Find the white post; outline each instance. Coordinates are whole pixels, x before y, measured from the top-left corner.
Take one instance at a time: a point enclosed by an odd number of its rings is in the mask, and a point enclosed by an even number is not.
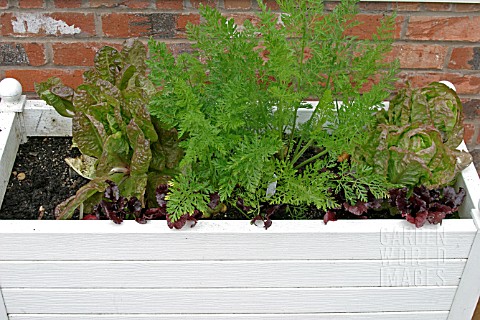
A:
[[[4,78],[0,83],[0,99],[1,97],[0,106],[0,112],[22,112],[26,100],[26,96],[22,94],[22,87],[20,83],[16,79],[12,78]]]
[[[23,116],[22,112],[27,98],[22,93],[22,85],[15,79],[11,78],[7,78],[0,81],[0,162],[2,165],[0,168],[0,206],[1,206],[6,188],[9,180],[19,144],[26,141],[25,129],[23,131]],[[2,320],[1,315],[1,307],[0,310],[0,320]],[[0,305],[4,302],[0,300]]]
[[[2,293],[1,288],[0,289],[0,320],[8,320],[8,315],[7,313],[5,304]]]

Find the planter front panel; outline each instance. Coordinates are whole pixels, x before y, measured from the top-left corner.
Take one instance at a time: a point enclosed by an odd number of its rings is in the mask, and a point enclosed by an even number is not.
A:
[[[477,236],[479,185],[475,170],[472,166],[463,172],[458,184],[467,188],[469,194],[460,214],[467,219],[447,220],[440,226],[429,225],[419,229],[403,220],[336,221],[324,225],[323,221],[275,221],[269,230],[250,225],[248,221],[200,221],[196,227],[170,231],[164,221],[152,221],[143,226],[129,220],[119,226],[107,221],[0,221],[0,286],[9,320],[42,320],[51,319],[82,320],[93,319],[114,320],[177,319],[298,320],[344,320],[351,319],[392,320],[421,319],[431,320],[454,319],[462,320],[466,317],[449,318],[452,301],[465,299],[455,296],[462,293],[476,274],[476,258],[472,259],[471,247]],[[14,125],[25,130],[18,135],[44,135],[66,136],[72,132],[69,120],[61,117],[38,101],[28,101],[22,120],[14,121]],[[459,304],[455,308],[474,310],[472,302],[466,306]]]

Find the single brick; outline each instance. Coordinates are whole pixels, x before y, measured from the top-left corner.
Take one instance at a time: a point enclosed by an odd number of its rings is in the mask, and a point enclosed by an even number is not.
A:
[[[36,8],[44,8],[44,1],[42,0],[18,0],[18,4],[19,8],[29,8],[27,9]]]
[[[17,70],[14,69],[10,70],[5,70],[5,77],[11,77],[17,79],[22,85],[24,92],[34,92],[34,84],[45,81],[51,77],[58,77],[62,80],[64,84],[75,88],[83,82],[83,78],[82,77],[84,70],[58,69],[43,69]]]
[[[382,2],[363,2],[363,1],[358,4],[360,11],[388,11],[388,3]]]
[[[110,44],[94,42],[83,43],[83,42],[76,43],[52,43],[53,55],[53,64],[60,66],[92,66],[94,62],[94,56],[102,47],[106,45],[114,47],[118,50],[121,50],[122,45],[118,44]]]
[[[95,8],[117,8],[115,7],[123,8],[121,7],[132,8],[141,9],[148,8],[150,4],[150,0],[90,0],[89,5],[90,7]]]
[[[361,39],[371,39],[372,34],[375,34],[378,28],[380,27],[383,16],[382,14],[357,14],[356,19],[360,24],[345,32],[349,35],[355,36]],[[395,23],[394,38],[399,40],[404,19],[401,15],[395,18]]]
[[[400,81],[396,85],[402,86],[406,81],[410,81],[410,82],[414,87],[418,87],[427,85],[432,82],[438,81],[447,80],[454,84],[457,90],[457,94],[478,94],[478,88],[480,88],[480,74],[447,73],[441,72],[423,72],[405,71],[401,71],[398,76]]]
[[[419,11],[421,7],[420,8],[420,3],[416,2],[404,2],[400,3],[396,2],[392,2],[391,6],[394,11]]]
[[[7,9],[9,7],[8,2],[8,0],[0,0],[0,9]]]
[[[389,56],[391,58],[398,58],[400,63],[400,68],[415,69],[442,69],[444,64],[448,49],[446,46],[438,45],[416,44],[394,44],[392,51]]]
[[[464,123],[464,133],[463,138],[466,144],[471,144],[473,140],[473,137],[475,133],[475,125],[471,123]]]
[[[449,3],[425,3],[424,6],[425,10],[428,11],[451,11],[453,5]]]
[[[170,10],[182,10],[184,6],[183,5],[183,0],[157,0],[156,3],[156,7],[157,9]]]
[[[257,25],[260,21],[260,19],[255,14],[243,13],[228,13],[224,15],[227,17],[225,18],[229,19],[233,18],[236,25],[241,26],[239,27],[243,26],[244,22],[248,19],[253,25]]]
[[[406,35],[408,39],[417,40],[428,40],[451,41],[461,41],[480,42],[480,32],[472,32],[472,30],[480,30],[480,16],[462,17],[449,17],[437,16],[433,17],[429,16],[412,16],[410,18]]]
[[[250,0],[224,0],[224,5],[225,9],[243,9],[241,10],[251,9],[252,7],[252,1]]]
[[[480,3],[478,4],[462,4],[458,3],[454,5],[454,10],[458,12],[469,12],[467,13],[475,12],[479,12],[480,10]]]
[[[103,31],[106,36],[111,37],[121,37],[125,38],[130,37],[153,36],[164,38],[171,38],[175,35],[176,21],[176,15],[171,13],[136,14],[124,13],[112,13],[103,15],[102,18]]]
[[[43,44],[35,43],[0,43],[0,66],[17,66],[22,65],[37,66],[46,65],[45,49]]]
[[[200,4],[205,6],[216,7],[218,1],[214,0],[190,0],[191,6],[196,9],[198,9],[200,6]]]
[[[463,109],[465,117],[466,120],[479,121],[480,117],[480,99],[471,99],[463,103]]]
[[[449,69],[457,69],[476,70],[480,70],[480,47],[460,47],[458,48],[453,48],[450,61],[448,65]]]
[[[82,0],[54,0],[54,6],[57,8],[80,8],[82,5]]]
[[[273,10],[279,10],[280,8],[280,7],[277,2],[278,1],[272,0],[264,0],[264,2],[268,9]]]

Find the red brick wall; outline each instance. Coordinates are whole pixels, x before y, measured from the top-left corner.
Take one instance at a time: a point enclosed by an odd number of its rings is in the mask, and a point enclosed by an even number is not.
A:
[[[200,2],[218,7],[222,11],[240,21],[250,17],[259,8],[254,0],[0,0],[0,77],[14,77],[20,80],[27,92],[33,92],[33,83],[44,80],[53,75],[61,77],[68,84],[74,86],[80,84],[82,72],[91,65],[93,56],[97,49],[106,44],[118,46],[128,37],[153,37],[169,43],[175,52],[189,49],[185,39],[185,27],[188,22],[199,23],[199,17],[196,9]],[[393,54],[399,58],[402,69],[400,74],[401,82],[407,79],[416,85],[422,85],[431,81],[447,79],[453,82],[465,104],[466,126],[465,138],[471,150],[476,149],[480,152],[480,4],[436,3],[401,3],[393,2],[362,2],[360,19],[366,23],[355,31],[360,36],[368,35],[385,12],[398,11],[396,38]],[[268,5],[274,10],[278,9],[275,1],[269,0]],[[329,2],[326,8],[331,8],[336,2]]]

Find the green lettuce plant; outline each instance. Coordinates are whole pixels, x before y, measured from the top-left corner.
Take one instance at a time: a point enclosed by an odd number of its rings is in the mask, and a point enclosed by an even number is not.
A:
[[[76,161],[78,172],[90,172],[90,182],[79,189],[75,196],[68,199],[57,207],[56,214],[59,219],[69,219],[74,213],[75,209],[85,205],[88,210],[101,200],[104,190],[113,182],[117,184],[121,194],[125,197],[135,197],[145,207],[148,201],[155,201],[155,190],[157,185],[167,182],[176,172],[176,168],[184,152],[179,148],[176,129],[167,130],[162,128],[158,122],[151,118],[146,107],[155,91],[155,87],[146,75],[146,49],[140,41],[127,41],[121,52],[112,47],[106,46],[99,50],[95,57],[94,67],[84,73],[84,83],[75,89],[63,85],[59,79],[52,78],[45,82],[36,84],[36,90],[39,96],[56,109],[61,115],[72,118],[72,131],[74,144],[82,152],[82,158]],[[86,163],[86,168],[79,168]]]
[[[391,101],[388,110],[381,110],[377,113],[378,125],[372,129],[370,143],[359,148],[355,154],[355,159],[373,167],[376,173],[385,175],[389,182],[406,186],[411,190],[415,187],[424,186],[430,189],[446,186],[454,181],[459,171],[463,170],[471,161],[470,154],[456,150],[463,138],[463,121],[462,104],[454,91],[441,83],[433,83],[421,89],[414,89],[409,86],[401,90]]]
[[[172,222],[199,211],[207,214],[211,195],[217,192],[221,200],[253,217],[259,215],[268,206],[281,204],[312,205],[324,211],[339,205],[335,199],[335,192],[344,193],[348,203],[355,203],[371,192],[378,197],[385,196],[389,185],[382,175],[373,173],[370,167],[345,160],[339,173],[339,159],[352,154],[358,145],[368,142],[367,128],[374,123],[373,108],[388,97],[396,70],[396,63],[385,63],[385,56],[390,50],[393,37],[394,17],[385,17],[371,39],[357,39],[351,32],[358,23],[355,18],[357,11],[356,0],[342,0],[331,13],[326,14],[321,0],[278,0],[282,14],[271,13],[261,1],[257,22],[245,21],[241,28],[211,7],[202,7],[200,11],[203,22],[199,25],[190,25],[187,30],[188,37],[193,43],[193,53],[184,53],[174,58],[164,43],[150,41],[149,78],[160,89],[151,99],[149,110],[165,130],[178,130],[180,145],[186,152],[179,165],[181,173],[170,181],[167,211]],[[298,110],[309,106],[303,102],[309,99],[320,101],[305,124],[296,125]]]

